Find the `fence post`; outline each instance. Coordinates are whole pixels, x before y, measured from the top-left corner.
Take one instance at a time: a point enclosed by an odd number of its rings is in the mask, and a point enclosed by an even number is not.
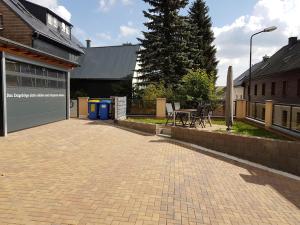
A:
[[[246,100],[239,99],[241,100],[236,100],[236,118],[239,119],[244,119],[246,116],[246,110],[247,112],[246,105]]]
[[[156,117],[159,118],[165,118],[166,116],[166,98],[157,98],[156,101]]]
[[[265,127],[268,128],[272,126],[273,116],[273,104],[272,100],[266,100],[265,105]]]
[[[78,97],[78,113],[79,118],[87,118],[88,116],[88,102],[89,98],[87,97]]]

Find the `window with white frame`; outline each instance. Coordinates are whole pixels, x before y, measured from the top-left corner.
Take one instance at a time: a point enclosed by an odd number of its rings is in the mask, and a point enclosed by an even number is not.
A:
[[[58,22],[57,18],[53,17],[53,26],[56,28],[58,28]]]
[[[47,14],[47,22],[49,25],[53,25],[53,16],[49,14]]]

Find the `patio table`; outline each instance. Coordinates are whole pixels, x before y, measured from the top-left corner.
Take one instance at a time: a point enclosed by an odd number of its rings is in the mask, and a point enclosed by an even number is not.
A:
[[[175,127],[176,125],[176,115],[179,114],[186,114],[188,117],[188,123],[190,126],[191,122],[191,114],[197,112],[197,109],[182,109],[178,110],[174,110],[173,117],[173,123]],[[185,125],[184,123],[183,125]]]

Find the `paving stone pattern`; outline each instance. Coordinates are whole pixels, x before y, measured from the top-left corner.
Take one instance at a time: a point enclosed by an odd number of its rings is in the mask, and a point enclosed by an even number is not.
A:
[[[191,225],[210,224],[215,225],[228,224],[262,224],[295,225],[300,224],[300,182],[267,172],[183,147],[172,142],[158,137],[138,134],[106,124],[84,120],[71,120],[51,124],[11,134],[6,138],[0,138],[0,225],[12,224],[37,225],[90,225],[94,224],[113,225]]]

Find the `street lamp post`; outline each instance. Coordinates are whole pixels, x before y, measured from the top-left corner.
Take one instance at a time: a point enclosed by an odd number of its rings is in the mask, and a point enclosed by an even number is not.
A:
[[[248,90],[248,99],[249,103],[248,110],[248,116],[250,116],[250,111],[251,95],[251,89],[252,73],[252,49],[253,37],[261,33],[270,32],[274,31],[278,28],[274,26],[266,28],[265,29],[256,33],[251,36],[250,41],[250,59],[249,76],[249,84],[247,92]]]

